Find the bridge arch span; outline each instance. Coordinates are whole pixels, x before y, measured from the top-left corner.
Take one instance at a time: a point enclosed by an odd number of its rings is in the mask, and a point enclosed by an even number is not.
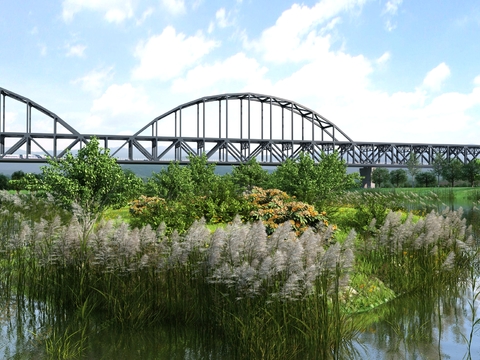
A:
[[[36,151],[42,152],[49,156],[55,157],[64,155],[67,149],[71,149],[82,140],[82,135],[69,124],[56,114],[28,98],[6,89],[0,87],[0,157],[7,158],[21,150],[27,157]],[[8,115],[13,113],[11,110],[7,113],[7,101],[8,103],[8,108],[13,107],[24,120],[12,121]],[[39,132],[35,127],[40,123],[43,131]],[[62,142],[59,153],[58,142]],[[44,145],[50,141],[51,145]],[[48,131],[44,130],[48,127]]]
[[[293,157],[301,151],[309,150],[313,142],[324,142],[332,144],[352,141],[340,128],[316,112],[293,101],[273,96],[254,93],[229,93],[203,97],[178,106],[157,117],[138,131],[133,136],[140,141],[143,136],[154,137],[161,141],[153,145],[152,158],[161,159],[168,153],[178,161],[183,161],[186,155],[205,152],[208,158],[224,162],[240,163],[254,157],[263,162],[282,162],[288,157]]]

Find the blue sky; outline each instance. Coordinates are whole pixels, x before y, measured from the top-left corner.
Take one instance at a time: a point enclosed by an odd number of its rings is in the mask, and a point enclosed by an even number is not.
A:
[[[254,92],[290,99],[316,111],[334,123],[355,141],[413,142],[467,144],[480,144],[480,1],[396,0],[328,0],[299,2],[283,0],[270,1],[262,0],[98,0],[10,1],[2,0],[0,6],[0,86],[29,98],[56,113],[82,133],[132,134],[159,115],[181,104],[203,96],[235,92]],[[10,123],[23,123],[24,119],[13,110],[6,113]]]

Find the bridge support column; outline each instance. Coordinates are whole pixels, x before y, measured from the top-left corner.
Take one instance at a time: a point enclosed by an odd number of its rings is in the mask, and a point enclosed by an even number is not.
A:
[[[360,167],[359,173],[360,171],[360,176],[362,176],[363,177],[362,182],[362,187],[365,188],[374,188],[375,186],[371,179],[372,171],[373,167],[369,166],[361,168]]]

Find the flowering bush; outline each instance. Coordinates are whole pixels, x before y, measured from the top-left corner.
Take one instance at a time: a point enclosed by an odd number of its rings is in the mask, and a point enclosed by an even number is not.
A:
[[[248,221],[254,221],[261,220],[264,224],[268,234],[272,234],[279,225],[289,221],[294,231],[299,235],[303,233],[308,227],[313,227],[318,229],[321,226],[329,226],[325,211],[320,213],[311,205],[297,201],[286,193],[277,189],[265,189],[254,187],[252,191],[244,196],[255,207],[244,219]]]

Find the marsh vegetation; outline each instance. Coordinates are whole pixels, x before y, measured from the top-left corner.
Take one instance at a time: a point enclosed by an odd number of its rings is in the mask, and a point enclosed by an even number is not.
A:
[[[472,347],[478,322],[478,289],[476,229],[468,226],[462,210],[442,206],[444,200],[437,194],[346,191],[355,184],[355,178],[347,176],[341,161],[331,158],[319,168],[304,155],[296,162],[289,162],[271,179],[253,163],[224,179],[217,178],[201,157],[182,169],[174,164],[143,186],[129,173],[129,184],[137,184],[140,193],[124,192],[115,197],[109,194],[109,186],[122,189],[117,182],[91,172],[74,172],[59,192],[47,187],[63,181],[52,171],[38,190],[38,177],[30,185],[30,192],[16,194],[4,191],[0,193],[0,294],[1,332],[5,341],[0,347],[7,358],[80,358],[103,359],[115,357],[145,358],[354,359],[385,350],[406,357],[417,354],[416,342],[424,342],[430,351],[433,343],[439,355],[446,351],[440,346],[445,323],[453,324],[453,314],[462,307],[467,309],[468,327],[460,330],[466,359],[478,350]],[[325,183],[320,187],[317,177],[328,171],[336,177],[331,186]],[[285,184],[296,179],[286,190],[271,188],[267,184]],[[361,343],[375,332],[381,335],[367,345]],[[129,197],[130,205],[119,212],[113,211]],[[89,156],[103,158],[91,145]],[[90,190],[91,185],[100,184],[100,194]],[[407,312],[401,312],[395,304],[400,302]],[[115,169],[111,172],[121,179],[123,175]],[[76,158],[69,158],[71,167],[76,164]],[[368,347],[380,340],[373,350]]]

